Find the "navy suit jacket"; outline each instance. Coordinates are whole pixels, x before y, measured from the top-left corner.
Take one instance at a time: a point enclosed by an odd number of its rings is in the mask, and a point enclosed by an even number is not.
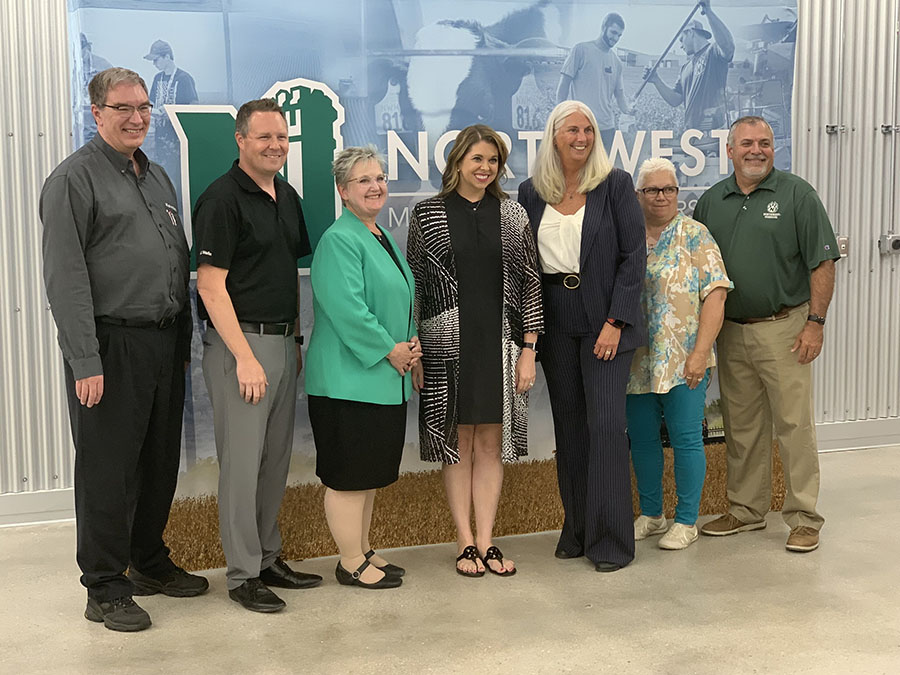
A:
[[[613,169],[607,178],[587,195],[583,222],[580,255],[581,294],[592,331],[599,333],[608,317],[625,322],[618,348],[620,352],[629,351],[648,343],[641,301],[646,265],[646,237],[643,214],[636,197],[631,176],[621,169]],[[546,205],[529,178],[519,186],[518,200],[526,209],[536,241],[537,233]],[[545,306],[545,314],[549,320],[552,308]],[[547,331],[552,331],[553,327],[548,320]]]

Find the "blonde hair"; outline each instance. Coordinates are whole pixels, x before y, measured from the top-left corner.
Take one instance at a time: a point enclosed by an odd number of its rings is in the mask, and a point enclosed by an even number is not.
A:
[[[657,172],[664,171],[670,173],[676,186],[680,185],[674,164],[668,159],[660,157],[646,159],[641,165],[638,174],[636,184],[636,189],[641,189],[644,185],[646,180],[649,175]]]
[[[595,140],[586,162],[580,173],[578,192],[587,193],[595,188],[606,179],[612,170],[612,166],[600,140],[595,116],[587,105],[579,101],[568,100],[560,103],[551,111],[546,124],[542,141],[537,152],[532,179],[534,187],[543,200],[549,204],[558,204],[564,197],[566,184],[561,162],[555,146],[555,136],[569,115],[579,112],[585,115],[593,128],[595,135]]]
[[[497,197],[501,201],[509,197],[500,186],[500,181],[506,179],[506,161],[508,157],[508,149],[500,136],[492,128],[481,124],[475,124],[467,127],[460,131],[448,156],[446,166],[442,176],[442,188],[437,197],[444,197],[454,192],[457,188],[460,180],[458,166],[474,144],[483,141],[490,143],[497,148],[498,158],[498,171],[493,181],[486,187],[486,191]]]

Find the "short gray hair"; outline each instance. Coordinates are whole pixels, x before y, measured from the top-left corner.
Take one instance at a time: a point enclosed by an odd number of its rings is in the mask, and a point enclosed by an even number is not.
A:
[[[91,80],[88,86],[89,99],[92,105],[103,106],[106,102],[109,90],[121,84],[140,85],[147,94],[148,89],[144,80],[138,73],[128,69],[117,67],[111,67],[96,74]]]
[[[332,164],[332,172],[335,178],[336,184],[342,186],[347,185],[351,173],[355,165],[359,162],[373,160],[378,163],[382,171],[386,171],[386,161],[384,157],[372,143],[365,146],[354,146],[346,148],[337,153]]]
[[[670,173],[674,181],[675,186],[679,186],[678,178],[675,166],[670,160],[663,157],[658,157],[645,160],[640,167],[637,178],[636,185],[636,189],[643,188],[648,176],[654,173],[664,171]]]
[[[760,124],[764,125],[768,129],[774,140],[774,133],[770,124],[762,116],[748,115],[739,118],[731,124],[727,138],[727,145],[730,147],[734,147],[734,136],[736,128],[740,125],[747,124],[754,126]]]

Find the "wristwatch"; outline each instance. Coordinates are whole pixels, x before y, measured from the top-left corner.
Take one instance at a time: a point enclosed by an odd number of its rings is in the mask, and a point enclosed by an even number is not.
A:
[[[617,328],[622,329],[626,326],[625,322],[619,319],[607,318],[606,321],[609,324]]]
[[[807,321],[818,323],[820,325],[824,326],[826,321],[826,317],[812,313],[807,316]]]
[[[523,342],[522,345],[523,349],[530,349],[536,353],[537,353],[536,346],[536,342]]]

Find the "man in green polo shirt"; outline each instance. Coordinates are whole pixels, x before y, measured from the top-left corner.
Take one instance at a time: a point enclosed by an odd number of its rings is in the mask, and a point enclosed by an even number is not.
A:
[[[774,168],[773,130],[763,118],[750,116],[738,119],[731,127],[726,150],[734,166],[734,173],[708,190],[698,202],[693,217],[706,225],[719,245],[728,274],[736,286],[726,299],[724,324],[718,338],[719,380],[727,446],[729,511],[700,528],[703,535],[720,536],[765,528],[770,503],[773,435],[778,441],[787,490],[782,516],[791,529],[786,545],[789,551],[806,552],[817,549],[823,518],[816,510],[819,485],[819,470],[812,399],[811,364],[822,350],[824,320],[834,288],[834,261],[840,258],[830,221],[815,190],[801,178]]]

